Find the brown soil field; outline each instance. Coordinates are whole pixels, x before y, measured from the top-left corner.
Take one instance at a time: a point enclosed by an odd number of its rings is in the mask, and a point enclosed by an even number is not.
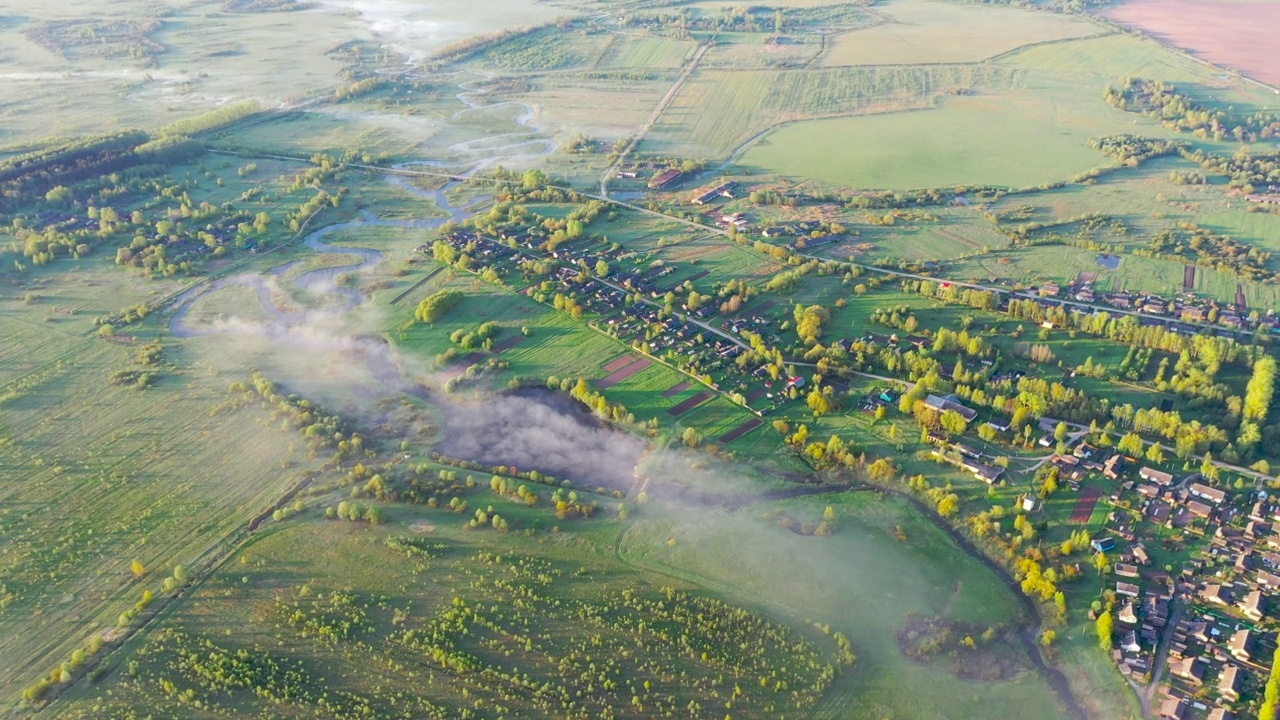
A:
[[[1235,69],[1254,79],[1274,85],[1280,85],[1280,43],[1275,42],[1275,29],[1280,27],[1280,3],[1273,0],[1128,0],[1101,12],[1102,16],[1114,22],[1142,30],[1165,44],[1188,51],[1196,56],[1222,66]]]

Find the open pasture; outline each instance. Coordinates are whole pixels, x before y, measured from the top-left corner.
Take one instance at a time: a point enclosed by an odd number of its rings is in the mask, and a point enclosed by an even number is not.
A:
[[[719,158],[726,158],[747,141],[780,123],[812,118],[836,117],[862,113],[927,107],[934,96],[953,90],[1010,88],[1016,84],[1017,71],[991,66],[943,66],[842,68],[797,70],[728,72],[716,70],[695,72],[656,124],[640,149],[653,154]]]
[[[716,68],[741,70],[746,69],[763,69],[781,67],[795,67],[807,64],[817,58],[822,46],[816,35],[792,36],[779,43],[765,43],[766,34],[735,34],[723,42],[718,36],[716,44],[704,57],[699,67],[711,69]]]
[[[224,543],[270,506],[311,467],[301,436],[274,423],[257,408],[232,403],[226,389],[228,378],[199,365],[197,359],[167,343],[159,366],[144,368],[156,378],[143,390],[116,379],[119,372],[142,367],[135,358],[143,341],[72,338],[46,327],[23,328],[6,323],[6,338],[29,350],[30,371],[17,378],[5,377],[0,463],[8,470],[1,482],[0,566],[7,609],[0,618],[0,685],[16,693],[70,658],[91,636],[117,633],[117,615],[138,603],[144,588],[159,592],[160,582],[176,563],[198,571],[225,547]],[[129,570],[133,559],[142,563],[141,580]],[[174,371],[169,354],[187,369]]]
[[[643,515],[623,537],[621,558],[642,568],[676,568],[682,575],[753,599],[764,607],[779,606],[832,625],[854,640],[859,658],[855,671],[840,679],[816,718],[934,717],[961,718],[1017,711],[1048,719],[1062,716],[1045,682],[1025,667],[1003,681],[975,683],[951,675],[943,658],[917,664],[902,655],[896,635],[915,618],[940,616],[949,622],[970,623],[979,628],[1008,626],[1021,622],[1018,602],[991,572],[955,547],[948,538],[899,500],[858,493],[755,505],[733,512],[706,510],[668,516]],[[827,504],[833,508],[837,530],[829,537],[806,537],[778,525],[784,515],[798,522],[816,523]],[[988,653],[1006,652],[1015,664],[1019,647],[989,648]]]
[[[531,508],[492,494],[487,486],[465,493],[470,502],[508,520],[515,532],[468,528],[466,516],[419,506],[385,506],[385,526],[321,520],[315,513],[270,529],[202,587],[129,657],[136,673],[115,673],[102,686],[81,688],[63,716],[74,718],[100,717],[166,703],[161,676],[216,708],[238,715],[351,711],[378,717],[457,718],[477,707],[498,708],[504,717],[641,717],[673,707],[687,713],[688,703],[719,705],[735,683],[722,677],[765,677],[776,671],[791,686],[741,682],[733,701],[735,717],[790,717],[796,703],[812,706],[820,672],[836,670],[836,640],[795,617],[727,604],[688,581],[634,570],[616,558],[608,546],[617,530],[616,522],[601,519],[558,522],[545,501]],[[248,686],[223,692],[202,669],[254,647],[256,663],[279,667],[302,659],[304,669],[265,687],[289,686],[288,699],[261,696],[255,679]],[[754,648],[749,659],[725,653],[725,639]],[[572,531],[556,535],[544,529],[555,523]],[[679,637],[697,646],[692,654],[675,639]],[[458,672],[457,663],[464,661],[477,672]],[[652,626],[672,630],[655,635]]]
[[[1233,75],[1223,73],[1194,59],[1169,50],[1158,43],[1132,35],[1116,33],[1095,37],[1090,37],[1025,47],[1005,54],[995,60],[996,64],[1033,70],[1058,83],[1069,83],[1093,93],[1100,87],[1126,77],[1158,78],[1193,91],[1197,99],[1212,106],[1258,107],[1275,106],[1276,101],[1273,93]]]
[[[548,28],[529,33],[489,47],[469,61],[484,69],[512,72],[530,72],[589,68],[595,66],[610,44],[613,36],[604,33],[581,31],[561,31],[554,28]]]
[[[595,64],[595,69],[622,68],[649,68],[678,69],[696,48],[693,43],[658,37],[643,37],[621,34],[613,34],[610,42]]]
[[[934,109],[795,123],[774,130],[751,147],[739,162],[743,167],[798,178],[815,178],[847,188],[907,189],[982,184],[1023,187],[1058,181],[1110,161],[1084,144],[1099,128],[1097,113],[1075,113],[1033,93],[1011,92],[992,95],[950,98]]]
[[[873,13],[885,20],[880,24],[836,36],[831,49],[821,57],[824,66],[944,63],[979,61],[1022,46],[1080,37],[1106,32],[1105,28],[1085,19],[1044,12],[1034,12],[1003,6],[939,2],[934,0],[893,0],[872,6]]]

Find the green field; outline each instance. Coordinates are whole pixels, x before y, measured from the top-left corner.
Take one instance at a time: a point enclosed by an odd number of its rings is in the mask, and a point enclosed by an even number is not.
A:
[[[928,0],[895,0],[874,6],[874,12],[885,20],[881,24],[837,36],[831,49],[822,56],[822,65],[833,66],[971,62],[986,59],[1025,45],[1050,42],[1108,32],[1105,28],[1084,19],[1065,17],[1050,13],[1030,13],[1006,7],[955,4]],[[955,27],[965,27],[964,34],[954,33]]]
[[[755,171],[814,178],[845,187],[879,189],[905,189],[989,184],[1010,187],[1027,187],[1061,180],[1109,161],[1083,144],[1110,120],[1095,114],[1068,116],[1063,109],[1024,92],[950,99],[935,109],[795,123],[779,128],[758,141],[742,158],[740,164]],[[995,112],[995,108],[1009,108],[1009,112]]]
[[[717,70],[699,71],[693,75],[658,122],[642,147],[645,152],[717,158],[724,158],[752,138],[780,123],[798,120],[927,107],[936,95],[957,88],[1005,89],[1014,85],[1016,73],[1000,68],[982,66],[942,65],[909,67],[836,68],[804,70],[729,72]]]
[[[662,38],[635,37],[618,34],[613,36],[609,45],[596,64],[595,68],[631,68],[635,67],[654,68],[679,68],[694,49],[691,43],[678,42]]]
[[[983,628],[1018,623],[1020,610],[1013,597],[988,570],[959,552],[948,539],[899,501],[858,494],[751,507],[733,514],[707,513],[685,519],[643,519],[625,534],[623,558],[647,569],[674,568],[773,605],[816,618],[863,640],[858,668],[818,712],[819,717],[875,718],[909,716],[968,718],[981,706],[984,713],[1016,708],[1045,718],[1062,716],[1040,679],[1023,672],[1004,682],[976,685],[951,675],[944,663],[917,664],[900,655],[895,636],[912,617],[939,615]],[[777,513],[798,519],[819,517],[825,503],[834,506],[840,529],[829,538],[804,538],[777,526]],[[916,689],[908,695],[901,693],[902,682]],[[910,571],[902,571],[909,555]],[[907,540],[894,537],[900,529]]]

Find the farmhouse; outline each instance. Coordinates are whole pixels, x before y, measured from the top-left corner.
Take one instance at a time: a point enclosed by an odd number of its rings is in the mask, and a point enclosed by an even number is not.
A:
[[[674,184],[682,175],[682,171],[675,169],[668,169],[655,177],[648,183],[648,187],[652,189],[662,190],[667,188]]]
[[[730,181],[721,184],[717,186],[699,194],[694,198],[693,203],[697,205],[704,205],[712,201],[717,197],[734,198],[733,191],[736,186],[736,182]]]
[[[977,412],[963,405],[956,396],[951,394],[941,397],[929,394],[924,401],[926,406],[939,412],[944,412],[949,410],[955,412],[965,419],[969,423],[976,417]]]

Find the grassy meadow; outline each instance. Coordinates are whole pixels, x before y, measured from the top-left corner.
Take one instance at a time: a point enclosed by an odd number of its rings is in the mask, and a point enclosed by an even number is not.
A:
[[[1048,43],[1103,33],[1104,28],[1084,18],[1068,17],[1047,12],[1033,13],[1008,7],[950,3],[931,0],[893,0],[873,5],[873,13],[883,21],[878,24],[837,36],[832,46],[821,58],[821,64],[829,66],[952,63],[980,61],[1026,45]],[[956,27],[964,27],[964,33],[953,32]]]

